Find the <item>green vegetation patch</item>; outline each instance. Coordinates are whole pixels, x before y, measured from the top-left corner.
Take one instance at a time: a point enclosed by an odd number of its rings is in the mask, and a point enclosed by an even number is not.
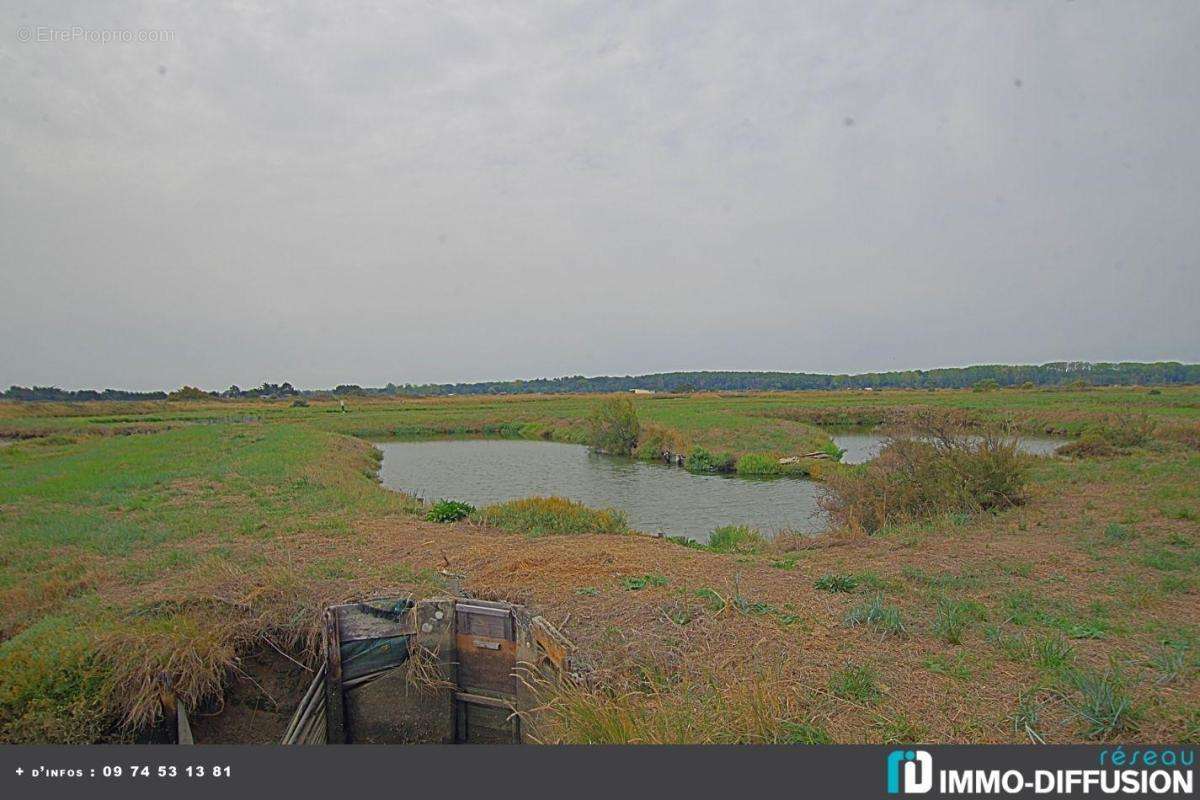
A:
[[[560,497],[532,497],[488,506],[476,512],[471,518],[482,524],[507,531],[523,533],[532,536],[597,533],[625,533],[629,530],[625,515],[614,509],[593,509],[583,504]]]

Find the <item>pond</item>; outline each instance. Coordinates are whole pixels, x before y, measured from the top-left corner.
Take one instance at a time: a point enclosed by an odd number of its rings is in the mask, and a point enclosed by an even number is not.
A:
[[[680,468],[595,454],[582,445],[516,440],[439,440],[435,441],[375,443],[384,456],[379,476],[385,486],[430,500],[445,499],[463,500],[477,506],[537,495],[560,495],[593,507],[611,507],[624,511],[631,527],[642,532],[684,535],[703,542],[714,528],[729,524],[746,524],[768,535],[781,530],[820,532],[827,523],[816,502],[821,487],[812,481],[793,479],[756,480],[714,475],[694,475]]]
[[[888,434],[865,428],[841,429],[829,431],[835,444],[845,451],[840,461],[849,464],[860,464],[875,458],[888,438]],[[1052,455],[1059,446],[1066,444],[1069,440],[1059,438],[1022,436],[1018,440],[1018,450],[1034,455]]]

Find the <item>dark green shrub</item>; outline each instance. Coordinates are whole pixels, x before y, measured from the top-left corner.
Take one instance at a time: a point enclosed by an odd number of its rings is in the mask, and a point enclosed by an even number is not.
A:
[[[700,447],[695,447],[688,454],[685,460],[685,467],[688,471],[698,473],[725,473],[734,471],[736,463],[735,458],[729,454],[717,454],[711,453]]]
[[[612,395],[602,399],[594,406],[589,422],[590,433],[589,442],[593,448],[602,452],[618,455],[630,455],[637,446],[640,433],[640,428],[636,407],[630,398],[617,395]]]
[[[446,500],[438,500],[429,510],[425,518],[430,521],[445,523],[457,521],[465,518],[475,512],[475,507],[465,502]]]

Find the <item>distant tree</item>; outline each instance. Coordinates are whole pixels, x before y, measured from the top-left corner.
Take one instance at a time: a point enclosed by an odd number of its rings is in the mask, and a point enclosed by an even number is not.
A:
[[[607,453],[619,455],[629,455],[637,445],[640,433],[640,427],[636,407],[631,398],[615,395],[599,400],[593,408],[590,419],[590,443],[593,448]]]
[[[185,385],[179,389],[168,394],[167,399],[172,401],[191,400],[197,400],[209,398],[211,396],[199,388]]]

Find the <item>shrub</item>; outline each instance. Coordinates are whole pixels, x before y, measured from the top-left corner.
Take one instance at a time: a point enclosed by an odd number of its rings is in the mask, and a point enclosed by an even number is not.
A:
[[[613,509],[593,509],[583,504],[560,497],[533,497],[487,506],[474,514],[475,521],[507,531],[525,533],[533,536],[567,534],[600,533],[623,533],[628,531],[626,518],[621,512]]]
[[[640,425],[639,437],[634,455],[639,458],[647,460],[659,460],[681,453],[686,449],[686,445],[680,434],[673,430],[652,424]]]
[[[637,446],[640,433],[640,428],[636,408],[632,400],[627,397],[612,395],[602,399],[594,406],[589,422],[590,433],[589,442],[593,448],[602,452],[619,455],[630,455]]]
[[[167,397],[168,401],[199,400],[208,399],[212,396],[206,392],[196,387],[185,385],[179,389],[169,393]]]
[[[948,514],[959,514],[1008,508],[1023,502],[1027,471],[1027,458],[1019,452],[1016,439],[994,434],[977,437],[966,436],[956,427],[935,427],[923,438],[904,437],[890,441],[875,460],[854,469],[833,472],[827,478],[821,504],[834,523],[874,533],[887,525]]]
[[[853,591],[857,587],[858,583],[854,577],[848,575],[834,574],[827,574],[817,579],[814,583],[814,587],[819,590],[827,591],[833,593],[848,593]]]
[[[983,379],[974,384],[973,391],[978,392],[982,392],[993,391],[999,389],[999,383],[994,379]]]
[[[695,447],[688,454],[685,461],[685,467],[688,471],[698,473],[723,473],[732,472],[735,468],[735,458],[729,454],[713,454],[700,447]]]
[[[291,404],[292,407],[302,408],[310,406],[307,400],[303,398],[298,398],[293,400]]]
[[[846,451],[831,440],[825,443],[820,449],[829,456],[832,461],[840,461]]]
[[[1129,448],[1140,447],[1150,441],[1156,430],[1156,423],[1144,414],[1139,416],[1127,415],[1114,418],[1104,425],[1094,425],[1087,428],[1078,439],[1058,448],[1056,454],[1080,458],[1093,457],[1108,457],[1127,453]]]
[[[1073,441],[1058,447],[1055,452],[1059,455],[1075,458],[1096,458],[1109,457],[1119,454],[1119,450],[1115,447],[1101,434],[1094,432],[1090,432]]]
[[[760,533],[746,526],[739,526],[731,525],[715,529],[710,535],[707,548],[714,552],[752,554],[761,552],[766,549],[768,542]]]
[[[433,504],[426,515],[426,519],[430,521],[445,523],[457,521],[465,518],[475,512],[475,507],[465,502],[446,500],[442,499]]]

